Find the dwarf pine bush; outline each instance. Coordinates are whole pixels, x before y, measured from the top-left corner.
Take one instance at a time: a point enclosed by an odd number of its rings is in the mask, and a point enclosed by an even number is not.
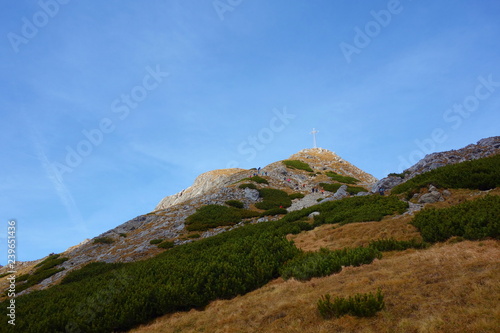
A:
[[[387,239],[380,239],[369,242],[369,246],[383,252],[384,251],[401,251],[412,248],[415,249],[423,249],[427,248],[431,244],[414,239],[407,241],[399,241],[392,238]]]
[[[376,294],[371,293],[361,294],[356,294],[347,298],[339,297],[335,297],[332,302],[330,294],[323,295],[316,304],[321,316],[325,319],[337,318],[346,315],[351,315],[359,317],[370,317],[385,308],[384,296],[379,288]]]
[[[280,271],[282,277],[286,280],[292,278],[302,281],[308,280],[314,277],[320,277],[329,275],[340,272],[343,266],[358,266],[371,263],[376,258],[381,258],[381,254],[377,249],[366,247],[359,247],[351,249],[347,248],[333,251],[323,248],[316,252],[305,252],[286,263]]]
[[[282,161],[285,166],[292,169],[297,169],[306,171],[310,172],[314,172],[312,168],[306,163],[299,160],[285,160],[283,161]]]
[[[237,223],[242,219],[241,215],[236,208],[212,204],[214,205],[208,205],[198,208],[196,212],[188,217],[185,222],[187,231],[205,231],[211,228],[222,226],[233,225]]]
[[[455,189],[461,188],[483,190],[495,188],[500,186],[500,154],[494,156],[475,160],[467,161],[461,163],[444,166],[416,176],[402,184],[398,185],[391,190],[391,193],[396,194],[407,192],[416,192],[421,188],[425,187],[431,184],[437,187]]]
[[[237,208],[242,208],[244,207],[244,203],[238,200],[229,200],[224,203],[227,204],[229,206]]]
[[[490,195],[483,198],[465,202],[458,205],[447,208],[439,209],[432,208],[423,210],[417,213],[411,222],[420,232],[424,241],[431,242],[437,242],[444,241],[454,236],[458,236],[470,240],[478,240],[490,237],[496,239],[500,239],[500,196],[492,196]]]
[[[261,199],[262,197],[263,201],[256,203],[255,206],[257,209],[267,210],[275,208],[286,208],[291,206],[291,199],[287,193],[281,190],[268,188],[258,189]]]
[[[356,184],[360,181],[359,180],[353,177],[347,176],[343,176],[336,173],[332,171],[328,171],[327,173],[326,171],[326,175],[332,179],[332,180],[347,184]]]

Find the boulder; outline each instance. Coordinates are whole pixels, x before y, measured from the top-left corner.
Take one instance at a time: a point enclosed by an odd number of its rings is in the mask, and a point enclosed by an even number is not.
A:
[[[341,199],[349,196],[349,193],[347,191],[347,185],[342,185],[336,192],[333,196],[336,200]]]

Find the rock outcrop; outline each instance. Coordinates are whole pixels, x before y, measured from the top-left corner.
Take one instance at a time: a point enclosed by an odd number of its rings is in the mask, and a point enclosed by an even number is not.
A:
[[[495,155],[500,153],[500,136],[496,136],[480,140],[475,144],[471,144],[461,149],[434,153],[427,155],[421,160],[411,167],[405,170],[398,176],[388,176],[378,181],[372,188],[372,192],[376,192],[381,188],[390,189],[418,175],[446,165],[459,163],[464,161],[473,160]]]
[[[165,209],[172,206],[186,202],[194,198],[205,194],[222,187],[229,185],[242,178],[238,176],[242,173],[246,173],[247,170],[235,168],[231,169],[227,169],[215,170],[204,173],[197,177],[194,182],[193,185],[178,193],[164,198],[160,202],[156,207],[155,210]]]

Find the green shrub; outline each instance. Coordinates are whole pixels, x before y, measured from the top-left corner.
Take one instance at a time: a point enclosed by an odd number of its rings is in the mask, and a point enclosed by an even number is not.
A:
[[[347,192],[352,195],[354,195],[360,192],[367,192],[367,190],[365,188],[356,186],[347,186]]]
[[[149,244],[154,245],[159,244],[164,240],[162,239],[154,239],[150,241]]]
[[[437,187],[442,188],[456,189],[461,188],[483,190],[495,188],[500,186],[500,154],[494,156],[441,167],[419,175],[393,188],[390,193],[398,194],[410,191],[415,193],[420,189],[432,184]]]
[[[198,208],[196,212],[188,217],[185,222],[187,231],[205,231],[211,228],[216,228],[214,227],[233,225],[237,223],[241,220],[241,215],[236,208],[219,205],[208,205]]]
[[[456,236],[462,237],[469,240],[477,240],[484,239],[489,237],[497,239],[500,237],[500,196],[492,196],[490,195],[483,198],[465,202],[458,205],[447,208],[438,209],[432,208],[423,210],[417,213],[411,222],[420,232],[424,241],[431,242],[437,242],[444,241],[451,237]]]
[[[189,240],[190,239],[194,239],[202,237],[201,236],[200,234],[196,233],[194,234],[188,235]]]
[[[330,294],[323,295],[318,301],[317,306],[321,316],[325,319],[337,318],[346,315],[351,315],[359,317],[370,317],[374,315],[385,307],[384,297],[380,289],[378,289],[376,294],[369,293],[363,294],[356,294],[347,298],[337,297],[336,296],[332,303]]]
[[[64,270],[64,268],[54,268],[63,263],[69,259],[65,257],[60,257],[60,254],[50,255],[50,256],[35,266],[37,269],[31,274],[26,274],[22,275],[17,278],[17,282],[26,282],[16,285],[16,292],[20,292],[24,290],[41,282],[47,278],[55,274]]]
[[[247,180],[253,181],[259,184],[269,184],[269,183],[265,178],[258,176],[254,176],[252,177],[244,179]]]
[[[323,248],[317,252],[306,252],[301,255],[296,257],[284,265],[280,272],[284,279],[294,278],[303,281],[308,280],[314,277],[321,277],[340,272],[343,266],[358,266],[371,263],[376,258],[380,258],[381,254],[378,250],[368,247],[357,247],[359,248],[337,250],[333,251]]]
[[[97,237],[99,238],[95,238],[93,242],[95,244],[111,244],[115,241],[112,238],[108,237]]]
[[[127,234],[125,233],[120,233],[119,236],[125,238],[127,237]]]
[[[429,244],[424,242],[413,239],[409,241],[398,241],[393,238],[388,239],[382,239],[371,241],[368,246],[383,252],[386,251],[401,251],[412,248],[415,249],[424,249],[430,246]]]
[[[253,189],[257,189],[257,186],[254,184],[250,183],[247,183],[239,185],[239,188],[243,189],[248,188]]]
[[[283,214],[287,214],[288,212],[286,209],[282,208],[274,208],[267,210],[259,215],[263,217],[266,216],[271,216]]]
[[[343,176],[336,173],[332,171],[328,171],[327,173],[326,171],[326,175],[332,179],[332,180],[347,184],[356,184],[360,181],[359,180],[353,177],[347,176]]]
[[[60,256],[60,254],[50,254],[47,258],[42,261],[34,266],[36,268],[51,262],[59,258]]]
[[[283,161],[282,161],[285,166],[292,169],[297,169],[306,171],[310,172],[314,172],[312,168],[306,163],[299,160],[285,160]]]
[[[402,173],[390,173],[389,172],[388,177],[398,177],[403,179],[406,175],[410,173],[409,171],[406,171]]]
[[[258,209],[267,210],[275,208],[286,208],[291,206],[291,200],[287,193],[281,190],[275,189],[266,188],[264,189],[259,189],[259,194],[264,200],[255,204]]]
[[[85,280],[90,278],[94,278],[97,276],[122,267],[126,264],[122,263],[114,263],[96,262],[92,262],[77,270],[74,270],[68,273],[61,281],[61,285]]]
[[[343,185],[338,183],[333,184],[327,183],[320,183],[319,185],[326,191],[332,192],[333,193],[337,192],[337,190]]]
[[[158,245],[159,248],[168,249],[173,248],[174,246],[174,242],[172,241],[164,241]]]
[[[302,232],[303,231],[308,231],[314,229],[314,226],[311,224],[307,222],[303,221],[299,221],[295,223],[299,226],[300,226]]]
[[[68,258],[63,257],[62,259],[59,254],[54,254],[56,255],[51,255],[47,258],[41,262],[34,266],[38,269],[34,272],[50,269],[58,265],[59,265],[68,260]]]
[[[315,221],[313,225],[318,226],[324,224],[331,224],[338,223],[345,224],[355,222],[380,221],[384,216],[397,213],[401,215],[408,207],[408,203],[400,200],[394,196],[364,196],[358,197],[345,198],[341,200],[326,202],[326,203],[311,207],[307,210],[303,210],[302,214],[309,213],[317,211],[321,214],[314,217]]]
[[[0,274],[0,278],[6,277],[7,276],[12,274],[10,273],[2,273],[4,274]]]
[[[26,281],[29,277],[30,275],[28,272],[27,274],[23,274],[17,277],[16,280],[18,282]]]
[[[237,208],[242,208],[244,207],[244,203],[238,200],[229,200],[225,202],[226,205],[231,206]]]
[[[245,209],[239,209],[238,212],[240,216],[241,219],[245,219],[252,218],[260,216],[260,214],[259,212]]]
[[[305,195],[301,193],[293,193],[289,195],[289,198],[292,200],[297,199],[301,199],[305,197]]]

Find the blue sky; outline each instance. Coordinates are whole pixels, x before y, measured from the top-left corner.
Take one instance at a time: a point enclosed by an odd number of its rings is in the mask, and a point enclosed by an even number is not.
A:
[[[476,1],[372,1],[363,3],[341,0],[294,1],[232,0],[95,1],[55,0],[25,1],[9,1],[3,5],[0,23],[1,37],[0,152],[2,157],[0,180],[0,248],[6,249],[7,221],[17,219],[18,260],[33,260],[60,251],[110,229],[138,215],[151,211],[162,198],[188,187],[201,172],[233,166],[248,168],[263,166],[312,146],[311,129],[318,129],[318,146],[331,150],[378,178],[410,166],[426,153],[459,148],[489,136],[499,135],[500,113],[500,4],[495,0]],[[6,253],[0,256],[0,265],[8,261]]]

